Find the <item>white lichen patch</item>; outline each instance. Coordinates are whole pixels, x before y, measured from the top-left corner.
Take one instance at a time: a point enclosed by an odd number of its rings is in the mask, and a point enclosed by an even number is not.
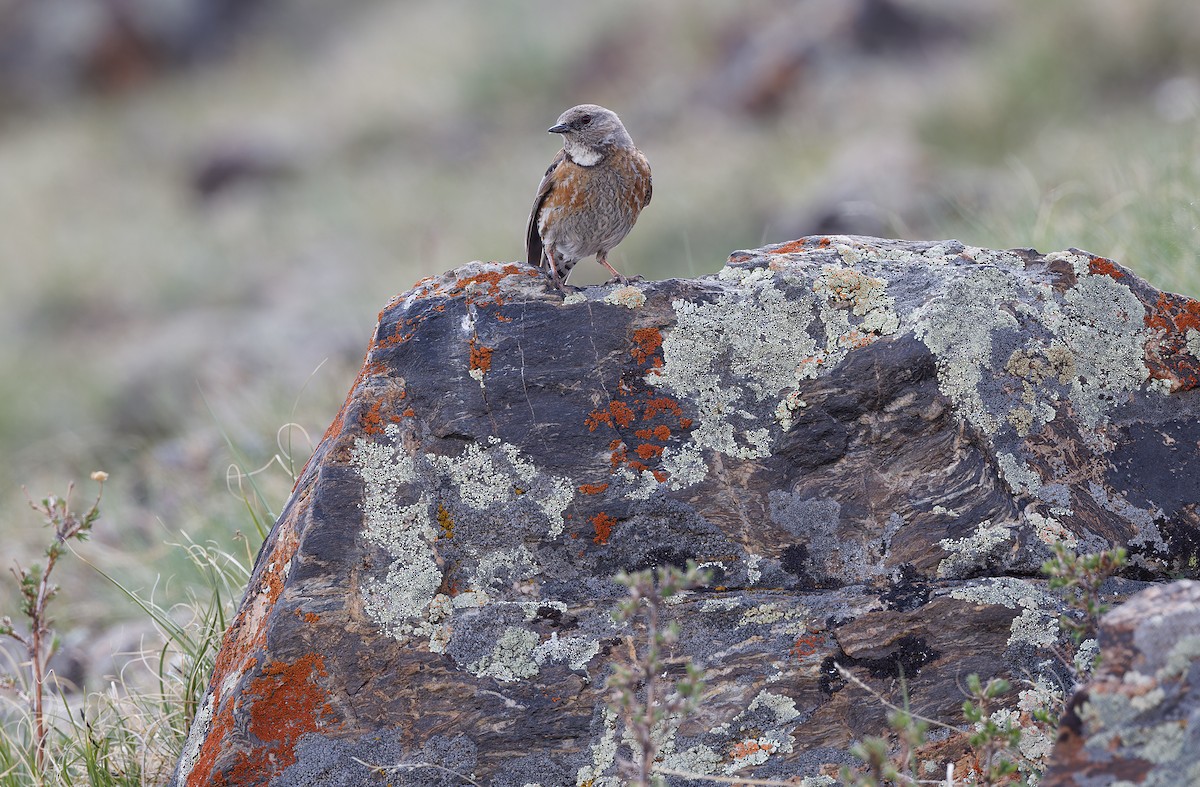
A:
[[[1144,360],[1146,337],[1145,308],[1130,289],[1107,276],[1094,275],[1081,278],[1076,285],[1064,292],[1062,309],[1047,308],[1045,324],[1071,353],[1074,373],[1071,382],[1071,406],[1085,425],[1091,429],[1107,421],[1107,413],[1114,405],[1123,401],[1127,394],[1138,389],[1150,376]]]
[[[771,439],[762,425],[756,424],[748,409],[768,402],[772,412],[780,400],[795,389],[800,361],[815,354],[818,346],[808,332],[816,301],[811,295],[786,293],[775,286],[769,269],[748,271],[726,267],[719,276],[740,280],[741,288],[724,292],[710,303],[674,300],[677,324],[663,342],[664,365],[646,380],[652,384],[664,386],[695,403],[699,422],[691,434],[691,444],[740,458],[759,458],[771,454]]]
[[[667,486],[674,490],[680,490],[702,482],[707,476],[708,466],[700,450],[696,445],[690,443],[678,447],[670,445],[666,446],[663,452],[661,466],[669,475]]]
[[[1023,276],[1020,264],[987,264],[965,269],[944,288],[944,292],[915,311],[916,334],[937,357],[940,389],[952,400],[963,417],[989,435],[1008,428],[1024,438],[1055,417],[1057,402],[1069,397],[1073,412],[1086,429],[1085,438],[1108,422],[1108,413],[1150,379],[1144,360],[1144,307],[1129,288],[1104,275],[1089,275],[1087,257],[1066,253],[1046,257],[1070,262],[1078,277],[1077,283],[1059,294],[1049,282],[1034,282]],[[994,380],[996,366],[1021,381],[1018,389],[996,385]],[[1024,344],[1000,358],[994,357],[997,347],[1020,337]],[[999,255],[987,254],[987,263],[999,262]]]
[[[508,627],[498,639],[491,653],[467,665],[467,670],[478,677],[492,677],[501,682],[513,682],[535,676],[539,671],[539,665],[534,659],[534,653],[539,643],[538,635],[531,631],[517,627]]]
[[[383,579],[372,577],[365,581],[361,590],[365,612],[386,632],[400,641],[432,634],[438,628],[426,615],[441,583],[441,572],[436,563],[432,547],[437,531],[429,512],[430,502],[423,494],[417,503],[404,505],[397,502],[400,492],[417,480],[413,459],[388,443],[379,443],[359,438],[351,452],[352,461],[363,481],[361,505],[365,522],[364,534],[367,540],[384,549],[393,559]],[[397,428],[390,424],[386,433],[393,438]]]
[[[758,693],[746,710],[747,714],[763,707],[772,711],[778,724],[784,724],[800,716],[799,712],[796,707],[794,699],[785,695],[774,693],[764,689]]]
[[[210,691],[205,697],[194,718],[178,762],[176,773],[176,779],[178,783],[185,784],[189,775],[194,768],[199,759],[201,746],[208,737],[214,712],[214,694]]]
[[[603,731],[600,738],[591,748],[591,763],[584,765],[577,771],[576,780],[577,787],[618,787],[620,781],[615,777],[605,777],[601,775],[615,763],[618,745],[617,724],[617,714],[606,706],[601,709]]]
[[[985,368],[992,368],[994,335],[1002,331],[1017,331],[1019,326],[1014,316],[1000,306],[1017,298],[1010,272],[990,266],[980,266],[963,276],[950,281],[941,296],[930,301],[914,312],[916,337],[926,344],[937,360],[939,387],[954,403],[964,418],[987,434],[995,434],[1000,422],[984,401],[980,388]]]
[[[580,636],[569,636],[560,638],[556,632],[552,632],[550,639],[537,646],[533,653],[533,661],[539,666],[547,662],[564,663],[572,670],[580,671],[585,669],[587,664],[600,652],[600,641]]]
[[[563,299],[563,305],[573,305],[586,302],[588,298],[581,292],[578,291],[567,294]]]
[[[489,592],[501,578],[508,583],[535,577],[541,572],[535,558],[523,545],[476,555],[475,567],[467,569],[470,587],[456,598],[438,594],[443,578],[435,554],[435,544],[440,537],[449,537],[438,519],[452,516],[444,508],[436,490],[449,488],[463,506],[481,511],[498,506],[514,506],[529,500],[538,514],[523,514],[523,522],[554,537],[562,534],[565,526],[564,513],[573,498],[574,486],[566,479],[546,474],[522,456],[516,447],[493,438],[485,444],[469,444],[459,456],[411,455],[396,446],[400,428],[389,423],[382,441],[357,438],[350,458],[363,483],[361,505],[364,521],[363,538],[386,552],[391,560],[383,574],[366,577],[360,589],[364,611],[384,632],[402,642],[425,637],[432,652],[444,652],[452,636],[452,619],[455,609],[486,605],[491,599]]]
[[[606,304],[621,306],[630,309],[635,309],[644,305],[646,301],[645,295],[637,287],[629,286],[622,286],[607,294],[603,300]]]
[[[941,539],[938,544],[950,554],[938,564],[937,574],[938,578],[959,578],[985,566],[990,562],[1000,559],[1009,549],[1009,545],[1013,542],[1012,531],[1008,526],[1000,524],[993,525],[990,520],[983,521],[972,535],[961,539]]]
[[[1050,647],[1058,641],[1059,628],[1056,599],[1032,584],[1012,577],[998,577],[952,590],[949,595],[953,598],[973,603],[1001,605],[1022,612],[1011,623],[1008,644],[1026,643],[1039,647]]]
[[[498,504],[514,503],[520,496],[529,496],[544,513],[548,526],[548,534],[552,537],[560,535],[565,527],[564,513],[574,497],[574,487],[568,478],[549,475],[524,458],[518,448],[493,437],[484,443],[470,443],[458,457],[426,456],[448,478],[464,504],[480,510],[486,509]]]
[[[1195,358],[1200,359],[1200,331],[1189,328],[1186,334],[1186,345],[1190,354]]]
[[[1017,495],[1026,494],[1032,496],[1037,496],[1042,484],[1042,480],[1039,474],[1029,467],[1027,463],[1012,454],[1000,451],[997,455],[997,462],[1001,475],[1008,484],[1013,493]]]

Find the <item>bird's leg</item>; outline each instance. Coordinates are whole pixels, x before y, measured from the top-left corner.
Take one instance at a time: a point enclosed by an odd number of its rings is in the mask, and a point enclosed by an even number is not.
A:
[[[547,260],[549,267],[550,277],[555,287],[560,291],[565,292],[565,288],[562,279],[559,275],[556,262],[555,262],[552,249],[548,246],[544,248],[546,261]]]
[[[596,260],[607,269],[614,274],[614,279],[610,280],[607,284],[619,282],[623,285],[629,285],[629,279],[623,275],[607,262],[607,252],[602,252],[596,255]]]

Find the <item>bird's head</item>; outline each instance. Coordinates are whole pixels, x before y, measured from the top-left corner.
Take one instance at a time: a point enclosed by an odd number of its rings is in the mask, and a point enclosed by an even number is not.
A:
[[[598,105],[584,104],[573,107],[562,114],[555,125],[549,128],[548,132],[563,135],[565,148],[575,162],[586,166],[596,163],[606,150],[613,147],[633,147],[632,141],[616,113]]]

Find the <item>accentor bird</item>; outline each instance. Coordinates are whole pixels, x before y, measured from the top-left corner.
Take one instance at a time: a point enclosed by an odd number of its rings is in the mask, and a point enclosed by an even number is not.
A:
[[[566,278],[579,260],[592,255],[615,276],[613,280],[626,284],[629,280],[608,263],[607,254],[629,234],[641,210],[651,201],[652,187],[650,166],[614,112],[598,105],[584,104],[568,109],[547,132],[563,135],[563,146],[541,181],[529,219],[526,244],[527,261],[545,270],[557,288],[563,291]]]

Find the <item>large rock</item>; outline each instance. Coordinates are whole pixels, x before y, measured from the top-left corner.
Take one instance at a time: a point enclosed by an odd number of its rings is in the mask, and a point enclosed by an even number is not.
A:
[[[960,723],[964,675],[1056,681],[1059,606],[1037,571],[1056,540],[1087,552],[1119,543],[1131,549],[1136,579],[1153,580],[1194,565],[1199,548],[1200,303],[1156,291],[1114,262],[1074,250],[1053,254],[845,237],[815,237],[734,255],[716,276],[587,290],[564,298],[522,264],[475,263],[419,283],[385,307],[360,374],[259,555],[246,597],[226,638],[176,777],[179,784],[462,784],[461,773],[484,785],[613,785],[623,728],[604,703],[609,665],[627,658],[632,631],[612,623],[617,571],[695,560],[713,570],[713,582],[669,608],[682,630],[679,651],[707,671],[709,691],[698,713],[664,727],[666,767],[694,772],[766,777],[817,773],[823,764],[847,762],[850,742],[884,728],[885,708],[833,668],[839,662],[883,695],[899,700],[901,674],[916,712]],[[378,777],[364,763],[407,767]]]
[[[1104,657],[1095,678],[1075,694],[1061,725],[1051,768],[1044,774],[1043,787],[1095,787],[1120,783],[1164,787],[1200,784],[1200,581],[1185,581],[1146,589],[1101,619],[1100,643]]]

